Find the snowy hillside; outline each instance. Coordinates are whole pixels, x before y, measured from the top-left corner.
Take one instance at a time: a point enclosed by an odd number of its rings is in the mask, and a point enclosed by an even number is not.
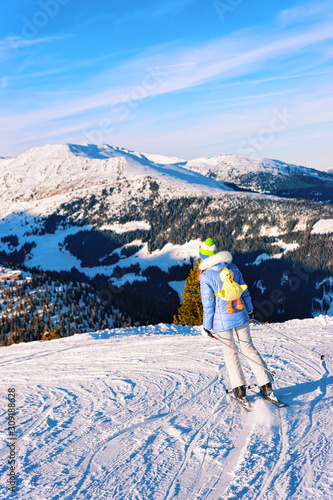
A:
[[[186,163],[186,167],[205,174],[206,175],[210,172],[216,175],[217,180],[235,180],[238,176],[265,172],[275,175],[296,175],[300,173],[309,175],[311,173],[319,178],[324,173],[310,168],[295,165],[287,164],[281,161],[264,158],[247,157],[238,155],[218,155],[220,156],[209,158],[199,158],[191,160]]]
[[[202,175],[188,170],[171,162],[161,165],[139,153],[131,152],[121,148],[107,146],[60,144],[31,149],[17,158],[4,160],[0,160],[0,213],[2,217],[15,211],[30,210],[36,214],[48,213],[60,204],[81,196],[95,195],[106,189],[116,188],[118,194],[113,197],[113,205],[120,206],[130,197],[146,190],[148,185],[153,181],[158,184],[161,194],[167,198],[172,196],[205,194],[213,196],[232,189]]]
[[[102,331],[52,341],[13,345],[0,348],[2,377],[0,497],[22,500],[172,500],[226,500],[240,498],[248,500],[320,500],[332,498],[333,482],[333,439],[332,372],[333,318],[321,316],[315,319],[295,320],[273,326],[307,346],[327,356],[323,363],[306,351],[262,326],[251,326],[254,341],[270,367],[276,371],[276,394],[290,405],[286,408],[279,409],[261,400],[255,400],[255,411],[248,414],[225,394],[227,381],[219,342],[201,336],[196,328],[161,324],[156,326]],[[15,392],[15,430],[11,437],[8,432],[8,395]],[[9,458],[16,460],[12,470],[17,494],[8,493]],[[252,377],[243,362],[249,383]]]
[[[217,157],[195,159],[187,161],[155,154],[138,153],[114,146],[104,145],[94,145],[56,144],[32,149],[16,158],[0,159],[0,215],[4,217],[10,214],[25,211],[38,215],[51,213],[62,204],[69,203],[73,200],[112,192],[112,203],[113,211],[123,206],[131,198],[147,199],[152,195],[158,195],[166,199],[184,196],[210,196],[215,197],[227,192],[232,195],[233,188],[279,195],[310,198],[316,200],[332,201],[333,174],[295,165],[291,165],[275,160],[251,158],[234,155],[221,155]]]
[[[329,171],[320,171],[298,165],[289,164],[276,160],[261,158],[246,157],[237,155],[221,155],[217,157],[194,159],[182,164],[186,168],[199,173],[223,183],[228,182],[236,186],[241,189],[247,189],[263,193],[270,193],[279,196],[311,199],[333,202],[333,173]]]

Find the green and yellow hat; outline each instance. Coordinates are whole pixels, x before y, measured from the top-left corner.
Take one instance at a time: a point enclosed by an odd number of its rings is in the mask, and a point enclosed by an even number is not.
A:
[[[199,256],[203,259],[205,259],[217,253],[217,250],[213,239],[211,238],[207,238],[204,243],[200,246],[199,251]]]

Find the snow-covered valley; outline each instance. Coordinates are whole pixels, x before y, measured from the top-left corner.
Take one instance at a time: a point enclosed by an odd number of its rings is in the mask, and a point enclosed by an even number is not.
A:
[[[333,437],[332,372],[333,318],[321,316],[313,319],[294,320],[272,326],[316,352],[325,354],[324,361],[263,326],[251,325],[253,339],[271,369],[276,371],[276,394],[290,405],[281,410],[261,400],[255,400],[255,412],[247,413],[224,393],[228,384],[222,356],[221,343],[201,336],[198,328],[162,324],[154,326],[100,331],[47,342],[24,343],[0,348],[3,405],[1,411],[1,498],[16,498],[20,500],[56,500],[60,499],[97,500],[229,500],[238,498],[270,500],[324,500],[332,498],[333,478]],[[16,401],[15,458],[16,494],[12,495],[7,489],[9,446],[7,398],[9,389],[15,389]],[[242,362],[248,381],[252,381],[246,362]]]

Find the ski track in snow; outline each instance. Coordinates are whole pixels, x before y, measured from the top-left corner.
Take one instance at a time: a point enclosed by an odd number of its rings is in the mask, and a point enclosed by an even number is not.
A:
[[[6,485],[8,466],[6,395],[8,387],[16,387],[17,396],[17,500],[95,499],[100,500],[227,500],[242,498],[249,500],[324,500],[333,498],[333,455],[332,358],[333,318],[320,317],[312,320],[296,320],[274,326],[302,343],[326,354],[326,360],[321,362],[303,350],[261,326],[251,326],[254,341],[270,367],[277,372],[275,393],[289,404],[288,408],[279,409],[248,392],[255,406],[254,412],[248,414],[224,392],[228,384],[220,345],[198,335],[198,329],[171,325],[160,325],[81,335],[49,342],[36,342],[1,348],[0,368],[3,381],[2,390],[0,468],[0,498],[11,498]],[[253,381],[247,363],[242,361],[249,382]]]

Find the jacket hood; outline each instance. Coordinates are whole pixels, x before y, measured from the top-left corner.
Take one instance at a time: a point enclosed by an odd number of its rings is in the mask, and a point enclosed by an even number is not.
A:
[[[215,254],[205,259],[200,263],[199,268],[201,270],[205,270],[215,265],[222,263],[231,263],[233,258],[230,252],[226,251],[222,251]]]

